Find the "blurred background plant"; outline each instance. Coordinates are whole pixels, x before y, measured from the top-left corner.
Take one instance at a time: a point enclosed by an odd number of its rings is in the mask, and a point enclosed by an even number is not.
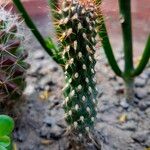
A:
[[[140,61],[139,62],[138,66],[135,68],[134,66],[133,59],[133,51],[132,32],[132,27],[131,8],[131,0],[127,0],[125,3],[123,0],[119,0],[120,17],[120,21],[122,29],[123,44],[124,60],[124,71],[121,70],[115,58],[112,47],[110,43],[108,34],[107,33],[107,29],[106,29],[104,17],[102,17],[102,21],[101,28],[98,32],[102,40],[101,41],[103,48],[107,57],[109,63],[112,69],[115,73],[115,74],[123,79],[125,84],[125,91],[126,101],[131,104],[133,103],[134,99],[134,81],[135,77],[136,77],[142,73],[148,63],[150,56],[150,36],[148,37],[143,54]]]

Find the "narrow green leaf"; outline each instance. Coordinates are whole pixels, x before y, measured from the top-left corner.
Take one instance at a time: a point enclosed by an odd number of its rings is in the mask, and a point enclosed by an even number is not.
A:
[[[36,38],[47,53],[58,63],[59,63],[56,57],[55,59],[53,55],[53,50],[49,49],[50,47],[48,47],[44,38],[39,31],[29,15],[23,5],[21,1],[19,0],[13,0],[14,3],[16,7],[20,12],[22,16],[23,17],[26,24],[31,30],[33,34]],[[55,43],[52,43],[52,38],[51,40],[51,47],[52,45],[53,44]]]

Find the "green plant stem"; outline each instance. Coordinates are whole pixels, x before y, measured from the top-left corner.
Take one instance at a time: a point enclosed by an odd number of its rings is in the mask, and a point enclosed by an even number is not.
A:
[[[131,1],[129,0],[123,1],[125,0],[119,0],[120,16],[120,20],[122,28],[123,37],[124,51],[125,64],[125,68],[124,72],[125,71],[124,75],[127,77],[131,75],[130,74],[133,70],[133,56],[132,39],[132,32],[131,23],[132,25],[131,16]]]
[[[148,62],[150,57],[150,35],[149,35],[145,48],[143,53],[142,58],[137,68],[132,72],[131,76],[133,77],[137,76],[141,73],[142,73]]]
[[[13,1],[17,8],[20,12],[21,13],[23,18],[24,18],[24,20],[27,25],[31,30],[34,35],[37,39],[46,52],[58,63],[61,64],[63,64],[63,61],[59,59],[58,58],[57,56],[56,58],[54,54],[57,53],[54,51],[57,51],[51,38],[49,37],[51,43],[49,44],[47,44],[47,43],[42,36],[35,25],[32,21],[32,20],[28,14],[24,7],[20,1],[21,0],[13,0]],[[52,46],[49,46],[50,45]]]
[[[104,49],[106,55],[108,59],[108,61],[110,65],[113,70],[118,76],[122,77],[122,72],[119,67],[116,60],[114,55],[113,52],[109,39],[106,28],[103,16],[101,19],[102,23],[99,31],[99,36],[100,36],[102,40],[101,42]]]
[[[132,104],[134,97],[134,78],[129,78],[126,80],[124,80],[125,86],[125,94],[126,100],[128,103]]]

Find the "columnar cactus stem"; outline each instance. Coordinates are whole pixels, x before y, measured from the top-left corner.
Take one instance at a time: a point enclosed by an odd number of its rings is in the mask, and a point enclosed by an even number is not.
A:
[[[65,78],[66,84],[64,88],[64,94],[65,98],[64,105],[65,115],[67,123],[70,125],[71,129],[76,131],[76,133],[84,133],[88,132],[93,128],[94,122],[96,118],[96,106],[97,102],[96,97],[97,93],[95,85],[96,85],[95,72],[94,68],[96,62],[94,58],[95,49],[96,41],[96,32],[95,28],[99,22],[96,20],[97,14],[94,12],[95,8],[92,4],[87,8],[77,2],[72,2],[68,0],[63,3],[62,9],[61,7],[57,14],[61,20],[58,20],[56,28],[58,36],[62,35],[59,39],[61,46],[63,57],[65,60]]]

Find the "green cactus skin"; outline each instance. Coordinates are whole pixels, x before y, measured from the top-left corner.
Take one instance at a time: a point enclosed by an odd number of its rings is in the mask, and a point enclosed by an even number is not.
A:
[[[26,52],[25,52],[23,47],[21,46],[22,40],[22,36],[18,31],[20,24],[17,16],[13,15],[8,11],[5,11],[3,7],[0,7],[0,102],[1,102],[5,100],[12,100],[19,99],[22,94],[26,84],[25,83],[25,71],[28,67],[28,64],[25,63],[24,60],[27,56]]]
[[[95,72],[94,68],[96,63],[96,61],[94,57],[96,41],[96,28],[97,24],[96,19],[96,13],[94,13],[94,5],[91,5],[87,8],[77,2],[67,1],[63,3],[62,9],[58,11],[57,15],[59,19],[56,28],[57,33],[60,38],[59,39],[60,44],[63,51],[62,55],[65,60],[65,69],[64,67],[65,74],[65,78],[66,84],[63,90],[65,99],[64,103],[65,117],[70,129],[81,135],[81,133],[86,133],[90,131],[94,127],[94,123],[96,118],[96,106],[97,102],[96,98],[97,94],[96,85]]]

